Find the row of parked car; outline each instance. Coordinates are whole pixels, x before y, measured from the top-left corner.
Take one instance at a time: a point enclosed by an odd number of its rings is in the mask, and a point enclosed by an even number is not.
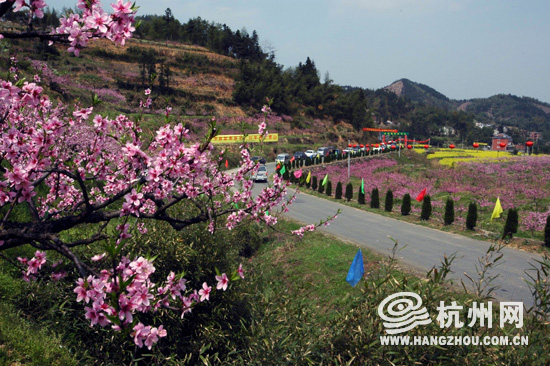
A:
[[[369,150],[368,147],[354,146],[356,147],[350,147],[343,150],[333,147],[321,147],[316,150],[309,149],[305,151],[297,151],[292,156],[287,153],[279,153],[274,161],[279,164],[287,164],[291,162],[293,156],[295,160],[304,160],[308,158],[312,159],[316,157],[320,157],[346,155],[351,154],[352,156],[361,152]],[[254,156],[250,159],[254,161],[259,161],[260,166],[257,172],[252,178],[256,181],[267,181],[268,176],[267,169],[265,166],[266,161],[265,158]],[[377,144],[375,147],[374,143],[370,148],[375,153],[383,151],[387,146],[384,144]]]
[[[361,151],[365,151],[367,149],[364,147],[351,147],[343,150],[333,147],[321,147],[316,150],[297,151],[293,155],[295,159],[302,159],[320,157],[326,156],[328,155],[353,154],[357,153]],[[285,164],[289,162],[292,158],[290,154],[286,153],[281,153],[276,157],[276,162]]]

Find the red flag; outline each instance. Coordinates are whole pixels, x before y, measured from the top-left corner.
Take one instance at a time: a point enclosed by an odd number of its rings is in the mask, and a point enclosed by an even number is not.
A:
[[[417,201],[420,202],[423,200],[426,194],[427,188],[424,188],[419,194],[416,198]]]
[[[295,156],[293,156],[290,160],[290,162],[294,161],[295,160]]]
[[[226,159],[225,163],[225,167],[228,168],[228,164],[229,166],[228,161],[227,159]]]

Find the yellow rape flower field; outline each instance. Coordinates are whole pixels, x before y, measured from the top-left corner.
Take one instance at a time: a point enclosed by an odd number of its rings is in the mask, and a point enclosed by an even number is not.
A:
[[[439,148],[435,149],[431,147],[427,151],[423,148],[416,148],[414,149],[417,153],[426,154],[428,159],[438,159],[440,164],[448,166],[452,166],[457,163],[466,162],[475,162],[496,160],[511,159],[524,154],[520,152],[516,155],[512,155],[510,152],[496,151],[488,151],[477,149],[461,149]]]

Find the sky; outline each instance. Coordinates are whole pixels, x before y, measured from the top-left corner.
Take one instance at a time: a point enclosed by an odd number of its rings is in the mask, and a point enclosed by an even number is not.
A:
[[[451,99],[485,98],[497,94],[507,94],[532,97],[550,104],[550,73],[548,68],[550,57],[550,1],[546,0],[281,0],[274,1],[257,0],[135,0],[141,15],[154,14],[162,15],[168,7],[181,23],[198,16],[205,20],[227,25],[234,31],[245,28],[250,35],[256,29],[262,46],[275,52],[277,62],[286,68],[295,66],[309,58],[314,61],[323,82],[327,74],[337,84],[373,89],[382,88],[402,78],[428,85]],[[45,0],[48,5],[59,10],[64,6],[74,7],[77,0]],[[114,0],[102,1],[106,10]]]

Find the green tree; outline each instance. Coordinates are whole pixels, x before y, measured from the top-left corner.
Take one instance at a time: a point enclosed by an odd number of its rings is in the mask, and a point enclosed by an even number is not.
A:
[[[411,198],[409,193],[406,193],[403,197],[401,208],[401,214],[405,216],[410,214],[411,210]]]
[[[449,197],[446,202],[445,208],[444,221],[444,225],[451,225],[454,221],[454,200],[450,197]]]
[[[311,181],[311,187],[313,191],[317,190],[318,186],[317,176],[316,178],[316,176],[312,176]]]
[[[432,213],[432,208],[431,199],[430,195],[426,195],[423,200],[421,211],[420,219],[423,220],[429,220],[430,217]]]
[[[373,188],[371,194],[371,198],[370,207],[378,209],[380,206],[379,192],[378,188]]]
[[[345,194],[345,198],[346,198],[348,202],[353,198],[353,187],[351,182],[349,182],[346,186]]]
[[[393,193],[391,189],[388,189],[386,193],[385,202],[385,211],[388,212],[392,212],[393,208]]]
[[[545,247],[549,248],[550,246],[550,215],[548,215],[546,220],[546,224],[544,230],[544,243]]]
[[[319,182],[318,187],[318,192],[322,194],[324,192],[325,186],[321,183],[324,181],[320,181],[322,182]]]
[[[361,190],[361,188],[359,188],[358,195],[358,202],[359,204],[364,205],[366,203],[365,199],[365,195]]]
[[[504,227],[503,232],[502,239],[505,239],[507,237],[512,238],[513,234],[517,233],[519,217],[518,219],[518,213],[517,209],[512,208],[510,209],[509,209],[507,218]]]
[[[340,182],[338,182],[336,188],[335,195],[335,199],[341,199],[342,197],[343,190],[342,183]]]
[[[476,203],[472,202],[469,205],[466,220],[466,228],[469,230],[474,230],[476,226],[477,222],[478,215],[477,212],[477,207]]]

